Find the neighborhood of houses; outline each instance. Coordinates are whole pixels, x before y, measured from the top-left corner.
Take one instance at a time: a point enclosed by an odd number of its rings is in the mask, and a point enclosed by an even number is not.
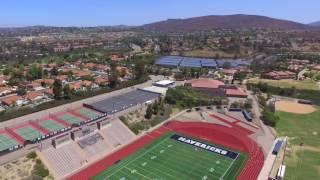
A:
[[[110,73],[110,68],[108,65],[93,63],[84,63],[80,60],[74,62],[65,62],[62,64],[51,63],[43,65],[38,63],[37,66],[40,66],[42,71],[50,72],[48,76],[47,74],[44,78],[32,80],[25,80],[21,82],[16,86],[9,86],[10,75],[0,75],[0,94],[1,110],[4,110],[8,108],[18,107],[28,105],[38,105],[45,102],[52,101],[54,98],[53,85],[56,80],[60,80],[63,86],[68,85],[70,90],[74,92],[93,90],[108,86],[109,82],[108,76]],[[129,80],[133,75],[127,67],[117,66],[116,69],[119,73],[119,81],[125,81]],[[23,76],[27,76],[27,73],[30,68],[30,66],[24,67]],[[18,93],[18,88],[24,88],[26,92],[22,95]],[[121,59],[121,57],[113,56],[113,59]],[[55,74],[51,73],[53,70],[58,72]]]

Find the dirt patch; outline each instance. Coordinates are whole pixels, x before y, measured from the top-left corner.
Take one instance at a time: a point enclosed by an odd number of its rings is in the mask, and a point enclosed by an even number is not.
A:
[[[313,105],[301,104],[295,102],[285,101],[278,101],[275,103],[276,109],[276,110],[281,111],[292,113],[301,114],[308,114],[313,112],[317,109],[312,106]]]

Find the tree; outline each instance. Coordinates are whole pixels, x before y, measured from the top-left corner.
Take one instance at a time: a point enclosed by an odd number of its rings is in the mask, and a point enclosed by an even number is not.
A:
[[[63,90],[63,94],[65,99],[70,99],[71,97],[71,90],[69,84],[68,84],[64,86]]]
[[[245,72],[236,72],[233,78],[235,80],[236,80],[240,81],[241,85],[243,81],[247,76],[247,73]]]
[[[141,61],[137,61],[135,65],[134,71],[136,80],[137,79],[140,79],[145,76],[146,73],[144,63]]]
[[[148,105],[145,116],[146,119],[150,119],[151,118],[153,113],[152,106],[150,105]]]
[[[53,84],[53,90],[54,98],[56,99],[60,99],[62,95],[62,82],[60,80],[56,79]]]
[[[17,94],[21,96],[26,95],[27,91],[24,87],[20,86],[19,86],[17,90]]]
[[[29,70],[28,73],[28,77],[31,79],[29,80],[41,79],[42,77],[42,68],[37,64],[32,64],[32,65]]]
[[[110,64],[110,68],[109,81],[109,85],[111,88],[115,88],[117,86],[118,82],[118,78],[119,74],[118,76],[117,64],[113,62]]]
[[[157,101],[155,101],[152,106],[152,111],[154,115],[157,115],[159,110],[159,105]]]
[[[263,111],[262,112],[262,116],[261,118],[265,124],[270,126],[275,127],[277,122],[279,119],[279,117],[272,112],[268,107],[264,107]]]
[[[58,69],[55,67],[53,67],[50,72],[52,74],[50,75],[57,76],[59,74]]]

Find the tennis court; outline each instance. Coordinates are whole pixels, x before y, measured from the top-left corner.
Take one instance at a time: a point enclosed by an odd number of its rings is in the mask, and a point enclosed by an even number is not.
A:
[[[60,130],[64,128],[66,128],[62,125],[57,123],[53,120],[49,119],[45,119],[47,120],[44,120],[38,123],[39,125],[40,126],[46,129],[51,132],[59,131]]]
[[[80,124],[83,120],[74,115],[68,113],[64,113],[66,114],[63,114],[57,117],[60,119],[70,124]]]
[[[8,136],[9,135],[4,134],[0,134],[0,152],[8,149],[18,145],[17,141],[16,141]]]
[[[97,117],[101,115],[102,114],[98,112],[84,107],[82,107],[78,109],[77,108],[76,113],[77,113],[83,116],[89,118],[87,119],[91,119]]]
[[[24,126],[26,127],[17,128],[19,129],[14,129],[15,134],[16,133],[24,139],[27,140],[34,140],[44,135],[42,134],[44,133],[42,133],[36,129],[30,126]]]
[[[118,162],[93,178],[93,179],[98,180],[106,179],[111,180],[126,180],[137,179],[141,180],[160,179],[171,179],[175,180],[186,179],[213,180],[228,179],[236,179],[244,164],[246,159],[246,155],[206,142],[205,141],[172,133],[168,133],[126,158],[118,161]]]

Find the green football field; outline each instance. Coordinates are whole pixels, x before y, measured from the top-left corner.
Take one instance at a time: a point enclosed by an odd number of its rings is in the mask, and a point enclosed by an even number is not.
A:
[[[209,151],[205,149],[182,142],[172,138],[175,134],[169,133],[147,145],[133,154],[115,164],[93,178],[95,180],[144,180],[192,180],[196,179],[203,180],[218,180],[223,179],[230,180],[235,179],[241,171],[246,159],[246,155],[238,152],[234,151],[194,138],[189,138],[208,145],[230,151],[238,155],[234,158],[233,158]]]

